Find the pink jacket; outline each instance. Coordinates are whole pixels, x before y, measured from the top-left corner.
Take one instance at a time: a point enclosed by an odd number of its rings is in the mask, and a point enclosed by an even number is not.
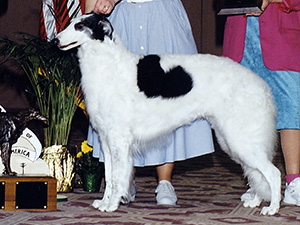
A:
[[[263,59],[266,67],[272,70],[283,70],[300,71],[300,0],[283,0],[283,3],[273,3],[268,6],[264,13],[260,16],[259,21],[260,35]],[[244,50],[246,27],[247,22],[245,16],[229,16],[227,20],[225,27],[223,49],[223,55],[229,57],[238,62],[242,60]]]

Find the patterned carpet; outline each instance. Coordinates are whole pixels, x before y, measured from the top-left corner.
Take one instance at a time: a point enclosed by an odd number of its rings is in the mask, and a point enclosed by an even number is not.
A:
[[[300,207],[292,206],[282,203],[280,212],[274,216],[262,216],[259,214],[261,209],[266,203],[258,208],[252,209],[243,207],[239,198],[247,189],[246,183],[242,176],[242,172],[240,166],[231,161],[222,151],[218,150],[213,154],[176,163],[174,173],[173,182],[178,198],[178,205],[175,207],[156,206],[154,191],[156,187],[155,171],[155,167],[137,168],[136,175],[136,179],[137,193],[135,202],[125,205],[121,205],[117,211],[112,213],[103,213],[90,207],[94,199],[100,199],[103,194],[103,183],[99,193],[89,193],[85,192],[80,188],[75,188],[73,192],[63,194],[68,196],[68,202],[57,202],[57,211],[49,212],[0,211],[0,224],[22,224],[24,225],[35,224],[128,224],[132,225],[139,224],[212,224],[216,225],[233,224],[270,224],[274,225],[279,224],[300,224]],[[81,116],[74,124],[71,141],[74,144],[78,144],[85,139],[87,123]],[[283,165],[281,153],[278,151],[275,159],[275,163],[283,172]],[[284,191],[284,183],[282,187]]]

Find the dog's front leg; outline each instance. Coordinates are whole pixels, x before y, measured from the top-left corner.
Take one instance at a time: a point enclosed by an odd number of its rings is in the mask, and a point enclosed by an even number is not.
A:
[[[104,211],[114,211],[118,208],[121,201],[126,203],[130,201],[129,187],[132,175],[133,169],[133,163],[132,156],[130,151],[131,141],[128,141],[129,137],[125,138],[119,136],[111,140],[109,147],[110,147],[112,167],[112,188],[111,197],[109,202],[109,206]]]
[[[104,194],[102,200],[94,200],[93,204],[92,205],[93,207],[98,209],[103,212],[109,207],[109,204],[112,193],[112,172],[113,172],[112,168],[111,153],[108,145],[106,141],[105,139],[101,140],[101,145],[104,156],[105,176],[105,184],[106,182]]]

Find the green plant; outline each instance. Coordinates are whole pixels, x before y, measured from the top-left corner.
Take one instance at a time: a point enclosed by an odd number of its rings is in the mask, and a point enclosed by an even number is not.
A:
[[[35,36],[23,33],[19,33],[16,42],[4,37],[0,38],[0,55],[12,58],[18,62],[25,72],[31,84],[33,93],[37,100],[38,105],[42,114],[48,118],[49,122],[49,126],[45,130],[45,146],[58,145],[67,145],[72,121],[75,112],[77,108],[77,103],[81,100],[80,81],[80,72],[75,51],[62,52],[52,43]]]

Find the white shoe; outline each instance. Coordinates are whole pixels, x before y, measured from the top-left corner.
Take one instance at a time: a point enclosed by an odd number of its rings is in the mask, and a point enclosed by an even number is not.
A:
[[[286,188],[285,190],[283,202],[288,204],[292,204],[295,205],[300,206],[300,178],[295,178],[288,186],[286,183]]]
[[[177,198],[174,187],[172,185],[169,181],[165,180],[161,180],[155,191],[156,195],[157,206],[158,205],[164,205],[175,206],[177,201]]]

